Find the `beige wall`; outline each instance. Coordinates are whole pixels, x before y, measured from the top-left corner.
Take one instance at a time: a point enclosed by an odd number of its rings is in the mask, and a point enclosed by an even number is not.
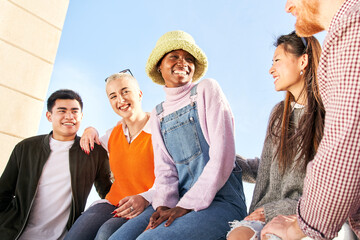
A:
[[[15,144],[26,137],[36,135],[50,79],[65,18],[70,0],[0,0],[0,106],[1,110],[0,119],[0,142],[1,146],[0,157],[0,173],[2,173]]]

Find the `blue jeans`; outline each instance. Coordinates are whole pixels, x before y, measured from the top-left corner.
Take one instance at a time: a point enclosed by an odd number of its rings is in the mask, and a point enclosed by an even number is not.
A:
[[[154,229],[150,229],[144,232],[144,231],[148,224],[151,216],[154,211],[150,205],[143,213],[127,222],[112,235],[108,240],[136,240],[134,239],[143,240],[169,240],[167,239],[176,240],[205,240],[212,239],[216,240],[221,239],[225,240],[227,231],[230,229],[228,223],[237,217],[244,218],[246,214],[246,211],[239,212],[237,208],[215,198],[211,205],[205,209],[197,212],[193,211],[175,220],[170,226],[166,227],[164,226],[165,222],[164,222]]]
[[[129,220],[108,239],[110,240],[123,239],[130,240],[135,239],[145,230],[148,225],[150,217],[154,212],[154,210],[151,205],[144,210],[141,214],[134,218]]]
[[[91,207],[87,210],[79,217],[66,235],[65,240],[87,240],[91,239],[102,240],[106,240],[119,228],[124,224],[127,220],[123,218],[114,218],[111,213],[117,208],[115,206],[108,203],[100,203]]]

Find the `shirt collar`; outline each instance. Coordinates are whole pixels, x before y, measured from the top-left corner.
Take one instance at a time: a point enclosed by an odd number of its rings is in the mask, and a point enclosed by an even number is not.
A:
[[[122,118],[117,124],[117,125],[121,124],[122,126],[123,131],[125,136],[128,138],[130,138],[129,130],[124,120]],[[142,130],[143,131],[147,133],[151,134],[151,130],[150,121],[149,119]],[[151,114],[148,112],[146,112],[146,114],[149,118]],[[141,133],[140,131],[139,135]],[[137,137],[133,138],[134,139]]]
[[[328,32],[332,32],[333,29],[344,16],[348,11],[351,7],[357,3],[358,3],[358,0],[346,0],[342,5],[335,15],[331,21],[330,25],[329,30]]]

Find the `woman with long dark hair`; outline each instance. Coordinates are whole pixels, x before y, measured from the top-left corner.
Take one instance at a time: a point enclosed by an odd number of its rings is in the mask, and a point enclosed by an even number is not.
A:
[[[260,232],[264,225],[274,217],[280,214],[288,215],[296,213],[297,202],[302,193],[303,185],[307,164],[313,159],[322,137],[325,112],[319,94],[316,75],[321,49],[319,42],[313,37],[302,38],[293,33],[280,36],[275,43],[276,48],[273,59],[273,64],[269,71],[273,78],[276,91],[286,91],[285,99],[275,106],[271,114],[261,159],[245,159],[238,156],[238,160],[243,170],[243,180],[256,183],[250,208],[250,214],[242,221],[235,221],[231,223],[231,230],[228,235],[228,239],[234,240],[243,239],[260,239]],[[275,239],[277,236],[269,236],[269,239]]]

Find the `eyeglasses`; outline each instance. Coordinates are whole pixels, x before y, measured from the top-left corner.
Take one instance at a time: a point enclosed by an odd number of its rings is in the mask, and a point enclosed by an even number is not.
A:
[[[299,37],[300,37],[300,38],[302,42],[305,47],[306,50],[308,44],[307,43],[306,38],[302,37],[298,36],[296,33],[296,31],[292,31],[294,32],[291,32],[291,34],[295,34]]]
[[[131,73],[130,69],[126,69],[121,71],[118,73],[131,74],[129,75],[133,76],[132,71]],[[107,82],[108,77],[107,79],[106,77],[105,82]]]

